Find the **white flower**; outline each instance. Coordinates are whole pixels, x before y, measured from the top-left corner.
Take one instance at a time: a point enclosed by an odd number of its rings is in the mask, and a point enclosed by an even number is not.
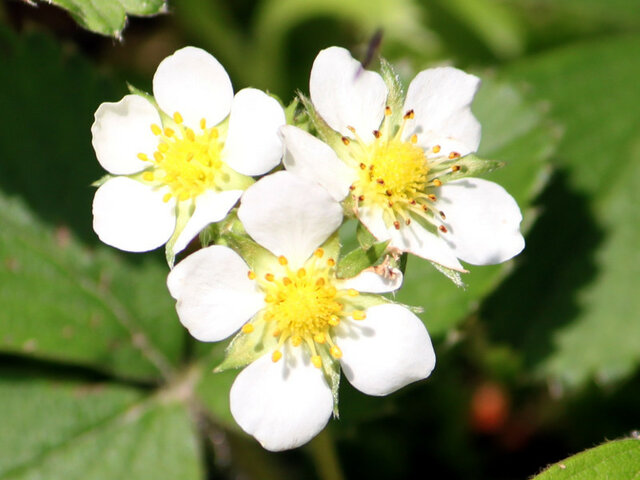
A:
[[[285,123],[284,113],[277,101],[259,90],[249,88],[241,90],[234,96],[230,79],[221,64],[207,52],[193,47],[187,47],[162,60],[153,78],[154,100],[135,94],[127,95],[119,102],[101,104],[95,114],[92,142],[99,162],[112,175],[96,192],[93,204],[94,229],[103,242],[123,250],[140,252],[154,249],[171,240],[171,256],[186,247],[189,241],[206,225],[224,218],[245,190],[253,181],[250,176],[266,173],[279,163],[283,151],[277,128]]]
[[[281,129],[287,151],[283,161],[288,170],[304,178],[320,183],[339,201],[351,191],[355,214],[368,230],[380,241],[390,240],[390,246],[425,258],[451,269],[465,271],[458,259],[474,264],[492,264],[507,260],[523,250],[524,240],[518,229],[522,216],[514,199],[499,184],[476,178],[450,180],[460,173],[463,157],[477,150],[480,140],[480,125],[471,112],[470,105],[479,85],[479,78],[450,67],[428,69],[419,73],[410,85],[401,111],[392,111],[387,87],[381,75],[364,69],[344,48],[332,47],[319,53],[313,65],[310,78],[310,96],[316,112],[338,134],[332,148],[292,125]]]
[[[238,215],[247,231],[265,250],[250,268],[238,254],[225,246],[211,246],[192,254],[176,266],[168,276],[168,287],[177,304],[180,319],[194,337],[203,341],[219,341],[242,329],[232,345],[245,341],[264,350],[255,358],[247,359],[230,392],[231,411],[238,424],[269,450],[282,450],[297,447],[307,442],[325,426],[332,412],[333,396],[323,368],[338,361],[347,379],[362,392],[373,395],[385,395],[429,375],[436,362],[429,336],[422,322],[405,307],[390,303],[381,297],[360,292],[382,293],[398,289],[402,280],[400,271],[384,277],[368,270],[351,279],[336,279],[337,241],[327,241],[342,222],[342,207],[321,187],[283,171],[263,178],[244,193]]]

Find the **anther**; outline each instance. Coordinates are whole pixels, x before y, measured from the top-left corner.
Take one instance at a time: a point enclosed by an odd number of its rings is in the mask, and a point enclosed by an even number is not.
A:
[[[324,250],[321,248],[315,249],[314,256],[318,258],[322,258],[324,254]]]
[[[418,139],[418,138],[416,134],[414,134],[410,137],[410,141],[412,144],[416,144]]]
[[[356,188],[356,186],[352,184],[353,185],[350,185],[349,189],[350,191],[354,191]]]
[[[378,184],[383,185],[384,185],[385,181],[384,183],[384,179],[380,178],[379,177],[376,181]]]
[[[313,338],[316,343],[322,344],[326,342],[326,338],[324,334],[325,333],[316,333]]]
[[[154,151],[154,158],[156,162],[158,162],[162,161],[164,157],[160,152],[156,151],[155,153]]]
[[[453,165],[451,168],[452,172],[457,172],[461,170],[461,166],[459,165]]]
[[[348,146],[350,143],[350,139],[347,137],[343,136],[342,139],[343,144],[346,146]]]
[[[403,118],[406,120],[409,119],[413,119],[415,115],[413,109],[412,109],[408,111],[407,111],[404,116]]]
[[[186,137],[192,142],[196,141],[195,140],[195,133],[189,128],[187,128],[186,133]]]
[[[400,229],[400,223],[398,221],[394,221],[393,224],[395,229],[398,230]]]
[[[336,263],[334,259],[333,258],[329,258],[327,261],[327,265],[330,267],[336,266],[335,265]]]
[[[283,266],[288,264],[288,262],[287,258],[283,256],[279,256],[278,259],[279,264]]]
[[[426,204],[422,204],[421,206],[422,210],[426,212],[427,210],[428,212],[428,206]]]
[[[137,156],[137,158],[143,161],[149,161],[149,159],[147,155],[143,153],[138,153]]]
[[[443,220],[446,219],[446,216],[444,212],[443,211],[439,211],[439,214]]]
[[[206,126],[206,119],[204,118],[203,117],[200,121],[200,128],[203,130],[205,130]]]
[[[416,203],[417,203],[415,199],[412,199],[408,202],[412,205],[416,205]]]
[[[278,350],[275,350],[272,354],[271,358],[274,363],[278,362],[282,357],[282,353]]]
[[[354,127],[352,126],[347,126],[346,128],[350,131],[355,134],[356,131]]]
[[[212,128],[209,132],[209,138],[218,138],[219,134],[218,130],[216,128]]]
[[[251,324],[247,324],[243,325],[242,329],[241,329],[243,333],[248,334],[253,332],[254,330],[254,326]]]
[[[328,323],[328,324],[332,326],[336,326],[339,324],[340,320],[338,316],[334,315],[333,315],[329,318]]]
[[[285,286],[291,285],[292,281],[291,279],[287,277],[283,277],[282,281]]]
[[[142,178],[146,181],[153,181],[154,177],[154,176],[153,172],[149,171],[145,171],[142,175]]]
[[[311,357],[311,361],[316,368],[321,368],[322,366],[322,360],[320,356],[318,355],[314,355]]]
[[[432,147],[432,151],[437,154],[438,153],[441,151],[441,147],[440,145],[436,145]]]
[[[393,195],[393,191],[391,189],[387,189],[385,192],[387,196],[391,196]]]
[[[353,297],[360,295],[358,294],[360,293],[356,290],[352,288],[351,288],[347,290],[347,295]]]
[[[433,182],[434,186],[438,187],[442,186],[442,182],[438,179],[434,179]]]
[[[442,233],[446,233],[448,232],[447,228],[443,225],[441,225],[438,227],[439,229]]]
[[[330,350],[330,352],[331,356],[337,359],[341,358],[342,356],[342,352],[339,347],[338,347],[335,345],[333,345]]]
[[[265,274],[265,279],[270,282],[273,282],[274,280],[274,275],[272,273],[269,273]]]
[[[453,151],[449,154],[448,158],[451,159],[459,158],[461,156],[460,153]]]
[[[365,170],[366,169],[366,165],[364,163],[360,163],[359,166],[361,170]]]
[[[410,225],[411,221],[410,217],[409,219],[408,217],[405,221],[406,226],[407,225]]]
[[[183,118],[181,114],[179,112],[175,112],[173,116],[174,121],[178,124],[180,124],[183,122]]]
[[[163,153],[166,153],[169,149],[169,147],[167,143],[166,143],[163,142],[158,145],[158,150]]]
[[[276,299],[275,298],[273,295],[269,294],[268,293],[265,297],[265,302],[268,303],[274,303]]]
[[[305,276],[306,274],[306,270],[304,268],[300,268],[297,272],[297,276],[301,278]]]
[[[174,130],[168,127],[167,126],[164,130],[164,132],[165,136],[170,137],[172,137],[174,134],[175,133]]]
[[[161,128],[156,124],[152,124],[151,126],[151,130],[154,135],[160,135],[162,132]]]
[[[302,337],[298,335],[296,335],[291,338],[291,344],[295,347],[297,347],[301,345],[302,341]]]
[[[256,273],[250,270],[247,275],[250,280],[254,280],[256,277]]]
[[[437,201],[437,199],[436,195],[432,194],[428,194],[427,197],[427,198],[433,202]]]
[[[389,200],[388,202],[388,206],[391,207],[393,207],[394,203],[392,200]]]
[[[375,138],[380,138],[381,136],[381,132],[379,130],[375,130],[374,129],[373,134]]]
[[[390,116],[392,114],[392,110],[390,106],[385,106],[385,114],[386,116]]]
[[[325,285],[326,282],[324,278],[321,277],[317,279],[315,283],[316,286],[321,286]]]
[[[166,193],[163,197],[163,202],[166,203],[171,199],[172,195],[171,193]]]
[[[358,198],[359,203],[360,202],[363,202],[365,199],[364,195],[360,195]]]
[[[358,310],[354,310],[356,311],[351,312],[351,315],[354,320],[363,320],[366,318],[366,314],[364,311]]]

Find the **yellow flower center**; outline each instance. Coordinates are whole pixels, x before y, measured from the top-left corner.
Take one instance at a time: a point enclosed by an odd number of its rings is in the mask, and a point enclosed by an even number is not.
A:
[[[175,130],[168,127],[162,128],[155,124],[151,125],[151,129],[158,139],[157,149],[151,159],[144,153],[137,154],[139,159],[149,162],[153,165],[142,174],[142,180],[167,185],[171,191],[164,196],[165,203],[173,196],[180,201],[194,198],[209,189],[220,190],[223,183],[229,181],[229,168],[221,159],[221,154],[224,144],[219,138],[219,131],[216,127],[208,128],[205,119],[200,120],[200,129],[197,133],[192,129],[183,125],[182,117],[177,111],[173,118],[177,126]]]
[[[303,267],[294,271],[289,266],[286,257],[279,257],[280,270],[275,273],[268,272],[261,278],[256,278],[255,272],[249,272],[249,277],[256,279],[265,293],[266,308],[260,313],[260,319],[273,324],[273,335],[278,337],[278,348],[272,353],[272,359],[275,363],[282,357],[281,347],[287,341],[295,347],[305,344],[310,351],[312,363],[317,367],[322,367],[320,348],[328,349],[329,354],[335,358],[340,358],[343,354],[333,341],[332,330],[346,315],[360,321],[366,316],[364,311],[356,309],[351,300],[360,293],[352,289],[337,289],[335,285],[335,259],[322,260],[325,252],[319,248]],[[243,328],[244,333],[251,333],[254,329],[250,323]]]
[[[358,177],[351,187],[352,194],[358,206],[367,207],[381,212],[382,217],[388,227],[401,228],[402,224],[409,225],[413,219],[432,225],[444,233],[447,229],[441,222],[445,217],[444,213],[436,209],[434,205],[437,199],[432,190],[443,184],[439,177],[460,169],[459,165],[449,165],[461,155],[454,152],[445,155],[438,144],[427,150],[418,145],[418,138],[415,133],[407,138],[404,132],[407,121],[415,117],[413,111],[406,112],[401,123],[395,130],[387,120],[392,112],[387,106],[381,130],[373,131],[374,140],[366,143],[356,132],[354,128],[349,127],[355,136],[355,140],[343,137],[342,141],[346,147],[347,155],[342,159],[358,172]]]

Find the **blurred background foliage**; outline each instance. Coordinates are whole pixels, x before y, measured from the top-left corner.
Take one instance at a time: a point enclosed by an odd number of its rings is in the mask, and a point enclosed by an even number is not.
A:
[[[640,294],[640,87],[640,2],[636,0],[215,0],[117,0],[53,0],[69,12],[41,2],[7,1],[0,3],[0,407],[0,479],[50,479],[377,478],[515,479],[532,477],[550,463],[607,440],[631,435],[640,425]],[[385,398],[366,397],[342,382],[340,414],[314,442],[295,451],[270,455],[240,431],[230,416],[227,395],[235,372],[213,375],[211,369],[221,357],[224,345],[195,344],[182,330],[165,286],[166,270],[161,253],[130,255],[100,245],[91,228],[92,181],[103,175],[91,148],[90,125],[98,104],[120,99],[128,82],[149,91],[156,64],[179,47],[192,44],[207,49],[225,65],[237,90],[250,85],[269,90],[288,103],[299,90],[307,94],[311,63],[320,48],[341,44],[363,59],[370,39],[379,28],[384,33],[379,53],[395,64],[405,82],[428,65],[451,64],[475,72],[484,82],[473,108],[484,128],[480,155],[507,162],[505,168],[488,176],[514,194],[524,212],[528,247],[513,261],[501,266],[475,267],[464,278],[469,288],[460,290],[423,261],[411,257],[399,301],[425,308],[422,318],[433,337],[439,364],[430,378]],[[634,465],[610,478],[631,478],[640,471],[637,446]],[[543,478],[563,478],[564,464]],[[582,478],[603,478],[584,467]]]

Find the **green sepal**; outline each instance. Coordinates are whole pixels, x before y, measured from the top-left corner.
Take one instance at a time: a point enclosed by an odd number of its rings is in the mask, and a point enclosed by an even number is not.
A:
[[[101,178],[97,180],[92,183],[91,184],[92,187],[99,187],[101,186],[109,180],[109,179],[114,178],[114,176],[109,174],[106,174],[101,177]]]
[[[277,346],[278,340],[272,334],[275,323],[265,322],[259,314],[248,323],[254,326],[254,331],[250,333],[239,332],[232,340],[227,348],[224,360],[214,369],[215,373],[222,372],[229,369],[241,368],[254,361],[266,353],[271,351]]]
[[[361,310],[366,310],[374,306],[391,303],[397,303],[390,299],[381,295],[377,294],[369,293],[360,293],[358,296],[354,297],[350,300],[349,304],[356,309]]]
[[[221,228],[221,233],[219,237],[218,243],[229,247],[238,253],[252,270],[259,272],[270,271],[277,263],[277,258],[269,251],[252,240],[244,231],[239,220],[233,224],[231,229]]]
[[[300,105],[300,101],[298,98],[294,98],[289,105],[284,108],[285,118],[286,124],[299,126],[297,127],[302,128],[300,125],[303,122],[298,122],[297,113],[298,106]]]
[[[504,166],[504,162],[482,159],[472,154],[444,163],[441,168],[434,169],[430,173],[438,173],[438,169],[443,172],[436,177],[444,183],[468,177],[473,177],[485,174],[493,171]],[[456,167],[457,171],[451,169]]]
[[[205,248],[210,245],[216,244],[218,239],[220,235],[220,229],[218,223],[212,223],[207,226],[200,232],[199,237],[200,242],[202,247]]]
[[[335,418],[339,418],[339,407],[338,403],[339,399],[340,369],[340,364],[339,360],[332,357],[326,345],[318,349],[318,354],[320,355],[322,362],[322,367],[323,373],[327,382],[330,387],[333,399],[333,415]]]
[[[340,252],[341,246],[338,232],[336,231],[320,246],[325,252],[328,258],[338,259]]]
[[[434,267],[448,278],[457,286],[460,288],[466,289],[467,285],[463,282],[461,277],[460,272],[443,266],[435,262],[431,262]]]
[[[361,247],[366,250],[367,249],[374,245],[377,241],[376,237],[372,235],[366,227],[359,221],[356,230],[356,238]]]
[[[158,108],[157,104],[153,95],[147,92],[136,87],[128,82],[127,83],[127,87],[129,91],[131,94],[138,95],[144,98],[154,105],[157,109]]]
[[[174,267],[175,257],[174,247],[176,242],[192,215],[195,209],[195,203],[192,201],[178,201],[175,206],[176,212],[176,223],[174,231],[172,235],[165,245],[165,254],[167,263],[171,269]]]
[[[391,108],[391,115],[386,121],[393,125],[398,125],[402,122],[402,118],[405,112],[402,111],[404,103],[405,95],[404,90],[399,77],[390,63],[385,58],[380,58],[380,69],[381,75],[388,89],[388,94],[386,102],[386,105]]]
[[[360,246],[350,252],[340,259],[337,266],[336,276],[339,278],[350,278],[354,277],[364,270],[378,263],[384,255],[390,240],[382,242],[378,242],[367,248]]]

